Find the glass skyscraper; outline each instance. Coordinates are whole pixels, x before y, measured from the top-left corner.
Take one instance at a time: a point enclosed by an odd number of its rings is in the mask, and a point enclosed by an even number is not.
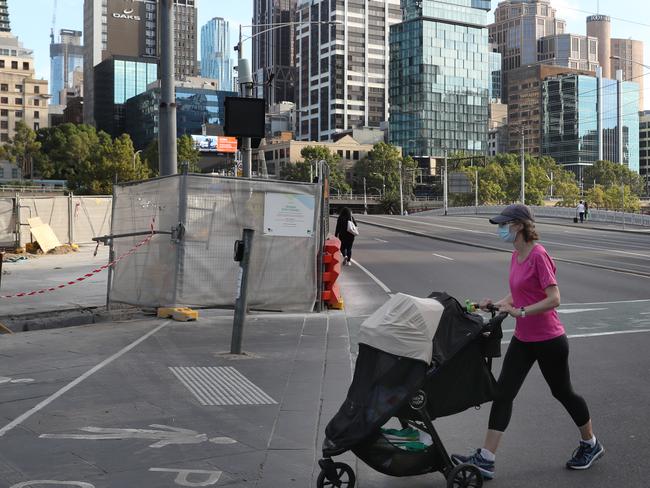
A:
[[[404,17],[402,22],[391,27],[390,42],[389,96],[390,104],[390,142],[403,148],[406,154],[442,158],[445,150],[484,153],[487,149],[488,96],[491,79],[489,64],[487,17],[491,2],[484,0],[451,0],[444,3],[431,0],[402,0]]]
[[[204,25],[201,30],[201,76],[204,77],[218,80],[220,90],[232,90],[233,68],[233,60],[230,53],[233,51],[230,41],[230,30],[228,21],[221,18],[213,18]]]
[[[237,92],[216,90],[212,88],[200,88],[188,82],[176,82],[177,122],[177,137],[184,135],[201,135],[204,124],[221,126],[224,124],[225,110],[225,98],[231,96],[237,96]],[[159,123],[160,87],[156,86],[128,100],[126,104],[126,132],[130,134],[136,149],[143,149],[152,141],[158,138]]]
[[[51,105],[57,105],[61,104],[60,93],[64,88],[69,88],[73,77],[73,73],[77,70],[83,70],[83,60],[82,31],[60,30],[60,43],[51,42],[50,51],[51,70],[50,83],[52,96]],[[51,40],[54,41],[54,35]]]
[[[575,75],[556,76],[544,81],[542,85],[542,154],[552,156],[558,163],[573,171],[580,179],[584,166],[589,166],[601,159],[623,164],[633,171],[639,172],[639,116],[637,111],[639,95],[638,83],[626,82],[619,83],[615,80],[603,79],[601,84],[596,77]],[[599,97],[599,85],[603,87]],[[602,148],[598,147],[602,137]],[[602,106],[597,102],[602,98]]]

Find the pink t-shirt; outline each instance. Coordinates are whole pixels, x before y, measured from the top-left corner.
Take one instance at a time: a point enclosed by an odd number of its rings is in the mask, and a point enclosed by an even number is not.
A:
[[[509,283],[514,307],[519,308],[534,304],[546,298],[545,288],[557,284],[555,273],[556,269],[555,264],[542,245],[536,244],[523,262],[518,262],[518,251],[513,251],[510,270]],[[524,317],[520,317],[516,319],[515,337],[524,342],[538,342],[553,339],[565,333],[564,327],[560,320],[556,308],[543,313]]]

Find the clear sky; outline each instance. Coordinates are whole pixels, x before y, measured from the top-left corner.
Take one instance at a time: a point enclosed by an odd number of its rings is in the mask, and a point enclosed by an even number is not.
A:
[[[645,43],[644,49],[645,64],[650,65],[650,11],[646,0],[582,0],[551,0],[552,5],[558,9],[560,17],[567,20],[569,33],[586,34],[585,17],[590,14],[599,13],[612,16],[612,37],[639,39]],[[12,32],[20,37],[26,47],[35,51],[37,76],[49,79],[49,36],[52,23],[54,0],[8,0]],[[231,21],[231,31],[234,44],[239,24],[250,25],[252,16],[253,0],[197,0],[199,8],[199,26],[203,24],[213,17],[223,17]],[[60,28],[83,30],[83,0],[58,0],[56,23],[57,32]],[[644,78],[646,90],[650,90],[650,74]],[[645,95],[645,109],[650,109],[650,96]],[[492,0],[493,9],[497,6],[499,0]],[[250,40],[245,46],[246,51],[250,51]]]

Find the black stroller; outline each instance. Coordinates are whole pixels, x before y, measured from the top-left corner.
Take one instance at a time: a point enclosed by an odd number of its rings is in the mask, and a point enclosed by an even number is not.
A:
[[[348,464],[333,461],[332,457],[350,450],[370,467],[384,474],[399,477],[418,475],[438,471],[445,476],[449,488],[480,488],[484,480],[476,466],[466,464],[454,465],[432,423],[432,419],[457,413],[494,399],[496,382],[491,372],[491,358],[500,356],[501,324],[507,314],[497,314],[493,309],[491,320],[486,322],[482,316],[470,312],[456,300],[445,293],[435,292],[425,299],[396,294],[362,324],[359,336],[359,352],[352,382],[343,405],[326,427],[322,458],[319,462],[321,469],[317,482],[318,488],[328,487],[353,488],[356,482],[355,472]],[[397,418],[403,428],[411,427],[430,436],[430,445],[418,451],[405,450],[382,434],[382,426],[393,417]]]

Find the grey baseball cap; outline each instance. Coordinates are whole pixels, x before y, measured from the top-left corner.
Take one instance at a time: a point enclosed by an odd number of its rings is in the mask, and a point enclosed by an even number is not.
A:
[[[534,217],[528,206],[521,204],[513,204],[508,206],[498,215],[488,220],[493,224],[503,224],[508,222],[526,220],[534,221]]]

